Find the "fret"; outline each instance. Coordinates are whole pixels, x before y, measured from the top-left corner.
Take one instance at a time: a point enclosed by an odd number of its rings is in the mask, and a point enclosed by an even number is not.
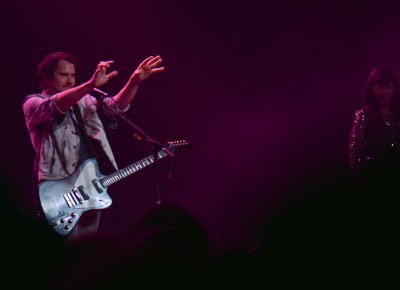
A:
[[[101,179],[101,183],[106,187],[142,169],[150,165],[155,162],[154,154],[149,156],[120,170],[105,177]],[[159,151],[157,154],[157,160],[159,160],[163,158],[168,155],[163,151]]]

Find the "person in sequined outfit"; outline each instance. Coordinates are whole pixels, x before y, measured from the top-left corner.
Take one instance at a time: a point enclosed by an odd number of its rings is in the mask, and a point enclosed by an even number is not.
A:
[[[400,113],[399,104],[400,96],[395,75],[390,69],[377,67],[373,69],[368,78],[364,87],[363,98],[364,96],[364,104],[363,108],[356,110],[351,130],[348,157],[349,166],[352,173],[361,180],[372,178],[389,173],[395,173],[400,163]]]
[[[399,92],[396,77],[391,69],[378,67],[372,70],[365,84],[364,91],[364,106],[355,112],[350,138],[348,162],[353,176],[352,188],[340,202],[343,206],[340,214],[343,219],[344,239],[349,250],[349,255],[358,264],[352,268],[357,268],[363,280],[367,276],[380,277],[375,281],[387,281],[392,268],[393,261],[398,260],[398,246],[400,241],[396,232],[400,219],[398,207],[400,200],[398,187],[400,174],[400,125]]]

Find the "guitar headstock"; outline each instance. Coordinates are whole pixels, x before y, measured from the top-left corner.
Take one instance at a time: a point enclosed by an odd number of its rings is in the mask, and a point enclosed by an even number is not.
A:
[[[190,143],[185,140],[178,140],[174,141],[169,141],[165,147],[167,149],[173,152],[177,151],[178,150],[182,150],[182,149],[191,147]]]

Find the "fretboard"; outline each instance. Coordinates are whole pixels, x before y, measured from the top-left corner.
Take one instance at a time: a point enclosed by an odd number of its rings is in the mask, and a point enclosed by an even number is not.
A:
[[[155,155],[151,155],[145,158],[121,169],[111,174],[100,179],[101,184],[105,187],[107,187],[115,183],[136,172],[154,163],[155,161]],[[157,160],[161,159],[167,156],[167,155],[168,154],[161,150],[157,154]]]

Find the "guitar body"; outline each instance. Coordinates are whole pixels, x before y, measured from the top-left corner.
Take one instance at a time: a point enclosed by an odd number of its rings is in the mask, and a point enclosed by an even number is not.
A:
[[[94,159],[88,159],[70,176],[64,179],[42,182],[39,186],[38,194],[41,207],[45,218],[52,228],[60,235],[68,235],[73,229],[82,215],[87,211],[92,210],[99,210],[107,208],[113,203],[107,192],[107,188],[111,185],[142,169],[167,156],[173,156],[172,152],[176,151],[176,149],[188,146],[187,142],[183,140],[179,141],[168,142],[168,145],[158,152],[134,163],[106,176],[100,173],[98,167],[98,162]]]
[[[39,198],[42,209],[46,219],[52,228],[60,235],[68,235],[76,225],[81,216],[87,211],[92,210],[98,210],[108,208],[113,203],[106,189],[98,180],[104,176],[99,171],[96,159],[88,159],[70,176],[66,179],[42,182],[39,187]]]

